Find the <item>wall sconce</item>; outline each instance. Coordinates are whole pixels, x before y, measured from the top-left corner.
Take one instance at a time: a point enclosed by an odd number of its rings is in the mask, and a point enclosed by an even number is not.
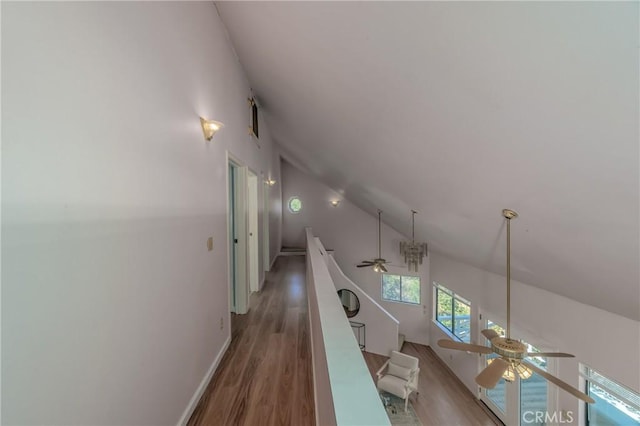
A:
[[[270,186],[274,186],[276,182],[276,181],[270,178],[264,182],[266,183],[266,184]]]
[[[201,125],[203,130],[204,136],[207,141],[210,141],[218,130],[225,126],[223,123],[217,121],[204,119],[205,118],[200,117]]]
[[[337,207],[339,205],[340,201],[341,200],[331,200],[330,202],[333,207]]]

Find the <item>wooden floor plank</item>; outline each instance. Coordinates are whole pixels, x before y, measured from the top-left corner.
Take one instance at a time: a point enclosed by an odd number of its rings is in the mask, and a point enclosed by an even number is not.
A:
[[[215,373],[187,425],[315,425],[315,419],[305,277],[305,258],[301,256],[278,257],[272,271],[268,273],[262,291],[251,296],[249,312],[245,315],[232,315],[232,340]]]
[[[403,345],[402,352],[418,358],[420,367],[419,382],[419,395],[411,397],[410,402],[420,420],[424,426],[458,425],[481,426],[495,426],[500,423],[495,422],[481,407],[469,390],[449,371],[430,348],[423,345],[408,342]],[[373,379],[377,381],[376,373],[388,358],[380,355],[363,352],[364,357]]]

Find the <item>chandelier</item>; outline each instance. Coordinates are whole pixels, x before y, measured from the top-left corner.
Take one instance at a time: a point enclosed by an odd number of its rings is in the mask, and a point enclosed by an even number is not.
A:
[[[418,265],[423,263],[423,259],[427,254],[427,243],[415,243],[415,217],[416,211],[412,209],[412,238],[411,242],[404,241],[400,242],[400,254],[404,256],[404,260],[407,265],[409,270],[414,272],[418,272]]]

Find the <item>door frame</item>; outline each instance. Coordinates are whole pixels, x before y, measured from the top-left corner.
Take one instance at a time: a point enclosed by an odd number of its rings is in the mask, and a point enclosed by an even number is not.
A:
[[[259,194],[258,175],[247,167],[247,240],[247,263],[249,287],[249,292],[256,292],[260,290],[259,274],[260,270],[260,249],[259,238],[260,234],[259,213]]]
[[[271,185],[265,179],[263,174],[263,218],[262,236],[263,244],[263,272],[269,272],[271,267],[270,254],[270,228],[269,224],[270,206],[270,191]]]
[[[229,306],[229,311],[238,314],[246,314],[249,309],[249,293],[247,261],[248,256],[247,247],[248,238],[247,189],[247,167],[236,157],[227,150],[227,167],[232,166],[235,172],[233,189],[231,183],[227,181],[227,191],[233,191],[235,204],[232,208],[229,201],[231,193],[227,192],[227,226],[228,244],[227,269],[229,296],[228,300]],[[236,229],[237,244],[232,245],[232,229],[231,216],[232,212]],[[235,287],[235,303],[231,302],[234,294]],[[229,180],[229,174],[227,169],[227,180]],[[235,262],[231,261],[235,258]]]

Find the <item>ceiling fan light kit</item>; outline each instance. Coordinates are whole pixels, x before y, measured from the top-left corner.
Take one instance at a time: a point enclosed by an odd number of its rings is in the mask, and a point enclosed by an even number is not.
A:
[[[374,271],[378,273],[386,273],[387,269],[385,265],[388,262],[383,258],[381,256],[381,215],[382,211],[378,209],[378,257],[372,260],[365,260],[356,266],[359,268],[368,267],[372,266]]]
[[[495,353],[498,357],[487,360],[487,367],[482,370],[475,379],[476,383],[482,387],[488,389],[493,389],[502,378],[510,382],[515,380],[517,375],[522,381],[530,378],[534,372],[576,397],[588,403],[596,402],[589,396],[528,361],[526,357],[552,357],[561,358],[574,356],[570,354],[557,352],[528,352],[528,347],[520,341],[511,338],[510,327],[511,311],[510,307],[511,289],[510,253],[511,249],[510,238],[510,221],[519,215],[514,211],[506,208],[501,212],[507,223],[507,266],[506,270],[507,286],[507,321],[506,336],[502,336],[492,329],[485,329],[480,332],[490,343],[490,347],[451,341],[447,339],[442,339],[437,342],[440,347],[483,354]]]

